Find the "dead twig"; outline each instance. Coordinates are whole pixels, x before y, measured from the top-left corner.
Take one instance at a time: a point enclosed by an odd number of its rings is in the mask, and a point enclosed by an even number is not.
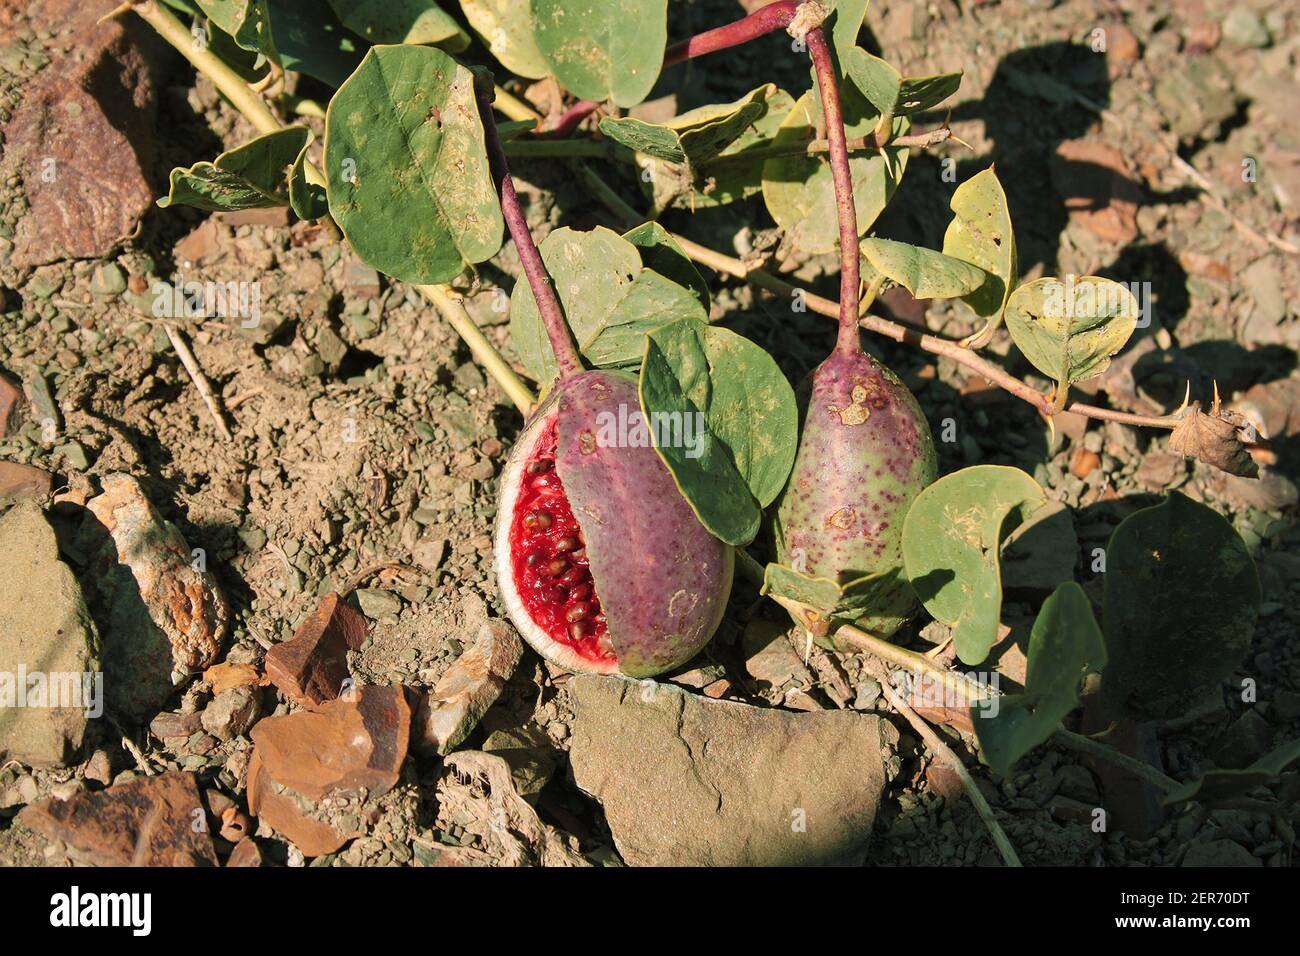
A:
[[[172,345],[215,423],[219,433],[225,441],[231,441],[233,437],[226,422],[218,399],[197,360],[181,333],[173,324],[165,323],[164,328]]]
[[[958,775],[963,789],[970,798],[1006,865],[1012,867],[1018,867],[1022,865],[1015,850],[994,814],[991,807],[979,789],[962,761],[902,699],[893,689],[886,666],[877,663],[872,668],[877,672],[882,694],[894,709],[898,711],[924,741],[934,756],[948,766]]]

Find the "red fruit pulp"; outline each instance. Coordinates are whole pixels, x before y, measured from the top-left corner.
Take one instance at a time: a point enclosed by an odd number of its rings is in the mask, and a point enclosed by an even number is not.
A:
[[[516,589],[530,618],[556,642],[571,648],[584,659],[597,664],[612,664],[616,657],[608,635],[608,625],[596,593],[580,527],[573,514],[555,466],[557,439],[555,420],[547,424],[524,468],[522,483],[510,527],[510,559]]]

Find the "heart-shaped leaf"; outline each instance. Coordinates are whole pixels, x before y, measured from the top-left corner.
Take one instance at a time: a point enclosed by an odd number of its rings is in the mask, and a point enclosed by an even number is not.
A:
[[[1036,368],[1059,383],[1060,396],[1070,384],[1099,375],[1109,365],[1111,357],[1125,345],[1135,329],[1139,311],[1138,302],[1127,287],[1111,280],[1090,276],[1078,277],[1068,276],[1064,279],[1042,278],[1018,287],[1007,302],[1005,316],[1008,328],[1016,345]]]
[[[823,0],[822,6],[827,9],[831,44],[834,54],[841,63],[857,45],[859,34],[864,23],[870,0]]]
[[[549,67],[535,41],[529,4],[518,0],[461,0],[461,7],[472,28],[482,39],[492,54],[512,73],[530,79],[539,79],[549,75]]]
[[[302,72],[336,88],[340,87],[361,61],[367,44],[343,26],[329,6],[316,0],[264,0],[269,11],[276,48],[281,64],[286,70]]]
[[[491,258],[502,244],[503,222],[487,160],[482,123],[476,105],[471,72],[437,48],[418,46],[374,47],[331,101],[327,112],[325,150],[330,211],[358,255],[378,271],[414,283],[446,283],[470,265]]]
[[[953,629],[953,638],[960,660],[971,666],[982,662],[997,639],[1002,597],[999,557],[1002,543],[1012,531],[1046,503],[1046,493],[1027,473],[1012,467],[985,465],[966,468],[941,478],[918,495],[904,519],[902,549],[907,577],[920,600],[935,618]]]
[[[434,44],[453,52],[462,50],[469,45],[469,38],[456,21],[432,0],[329,0],[330,5],[344,26],[374,44]]]
[[[1274,749],[1243,769],[1214,769],[1164,795],[1162,802],[1166,807],[1194,800],[1205,802],[1223,801],[1248,793],[1255,788],[1275,780],[1294,763],[1300,760],[1300,740],[1292,740]]]
[[[1065,717],[1078,706],[1080,682],[1086,672],[1099,672],[1106,663],[1106,648],[1086,594],[1076,582],[1063,582],[1042,605],[1030,634],[1027,656],[1027,673],[1024,693],[998,697],[996,704],[982,707],[975,712],[982,718],[973,722],[988,765],[1005,776],[1019,759],[1053,735]]]
[[[982,269],[963,261],[928,249],[886,239],[866,238],[859,243],[862,253],[875,269],[888,278],[904,286],[917,299],[951,298],[966,295],[984,283],[987,275]]]
[[[1004,309],[1017,278],[1017,255],[1009,209],[1004,190],[991,166],[974,176],[955,190],[950,204],[954,216],[945,233],[942,250],[944,254],[976,265],[989,274],[983,286],[963,298],[978,315],[988,319],[985,325],[964,343],[975,349],[985,346],[1001,323]]]
[[[707,105],[687,112],[662,124],[649,123],[632,117],[606,118],[601,121],[600,129],[607,137],[635,151],[672,163],[696,166],[709,161],[735,142],[767,109],[766,98],[777,90],[773,84],[764,84],[732,103]]]
[[[636,367],[644,354],[644,334],[659,326],[684,318],[707,319],[707,315],[695,292],[644,266],[641,250],[629,240],[601,226],[583,233],[566,227],[552,231],[538,247],[581,352],[590,365],[606,368]],[[528,284],[520,280],[512,292],[510,310],[512,343],[521,360],[538,383],[548,383],[557,375],[553,354]],[[651,255],[663,255],[663,250],[653,250]]]
[[[762,170],[763,195],[769,211],[799,250],[812,254],[831,252],[838,246],[838,223],[832,174],[826,155],[784,156],[767,159]],[[908,148],[887,147],[883,150],[852,153],[850,161],[859,236],[866,231],[883,211],[901,179],[908,160]],[[844,88],[842,97],[847,137],[856,138],[872,133],[879,116],[872,106],[850,86]],[[803,144],[815,138],[809,107],[813,94],[809,92],[798,101],[784,120],[775,139],[775,145]],[[895,120],[895,133],[906,130],[906,119]]]
[[[535,43],[560,83],[580,98],[598,101],[612,100],[618,106],[629,107],[641,102],[653,88],[661,69],[667,41],[667,0],[530,0]]]
[[[220,155],[212,162],[200,162],[191,167],[172,169],[168,195],[158,200],[160,208],[180,204],[212,211],[226,211],[287,205],[290,201],[290,170],[299,166],[312,135],[305,126],[291,126],[258,137]]]
[[[764,509],[780,493],[792,467],[798,439],[798,410],[794,392],[773,358],[758,345],[735,333],[693,318],[661,326],[648,334],[640,381],[641,406],[656,438],[654,445],[704,526],[723,541],[742,547],[756,536]]]
[[[1229,522],[1213,509],[1173,492],[1160,504],[1134,512],[1114,530],[1106,550],[1104,626],[1109,661],[1102,680],[1103,700],[1110,715],[1162,720],[1183,713],[1230,676],[1250,646],[1254,636],[1261,595],[1258,573],[1245,544]]]
[[[269,11],[265,0],[196,0],[199,7],[212,23],[233,39],[238,46],[245,50],[273,55],[275,48]]]

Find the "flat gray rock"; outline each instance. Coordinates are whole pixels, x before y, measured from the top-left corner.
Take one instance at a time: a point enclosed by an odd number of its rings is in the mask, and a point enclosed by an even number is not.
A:
[[[577,785],[601,802],[620,854],[631,865],[765,866],[778,865],[856,865],[864,861],[885,779],[884,756],[897,738],[893,728],[878,718],[846,711],[791,712],[703,698],[663,684],[581,674],[570,683],[576,709],[570,758]]]
[[[31,767],[66,766],[75,759],[82,746],[96,691],[94,674],[98,672],[96,630],[73,572],[59,560],[55,534],[37,503],[24,500],[0,517],[0,764],[13,758]],[[74,702],[75,706],[49,706]]]

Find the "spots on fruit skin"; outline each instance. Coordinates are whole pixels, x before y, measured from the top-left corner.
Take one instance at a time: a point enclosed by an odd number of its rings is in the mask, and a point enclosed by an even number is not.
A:
[[[790,566],[792,554],[801,553],[802,572],[844,583],[864,576],[901,570],[901,519],[914,496],[934,478],[936,462],[928,424],[911,394],[894,376],[867,355],[833,355],[815,371],[804,391],[806,408],[814,411],[805,420],[791,480],[779,502],[774,530],[779,562]],[[908,615],[914,602],[908,589],[881,590],[860,621],[868,630],[886,635],[893,632]]]
[[[589,429],[585,429],[579,433],[578,440],[579,449],[582,455],[591,455],[596,449],[596,439],[594,433]]]

